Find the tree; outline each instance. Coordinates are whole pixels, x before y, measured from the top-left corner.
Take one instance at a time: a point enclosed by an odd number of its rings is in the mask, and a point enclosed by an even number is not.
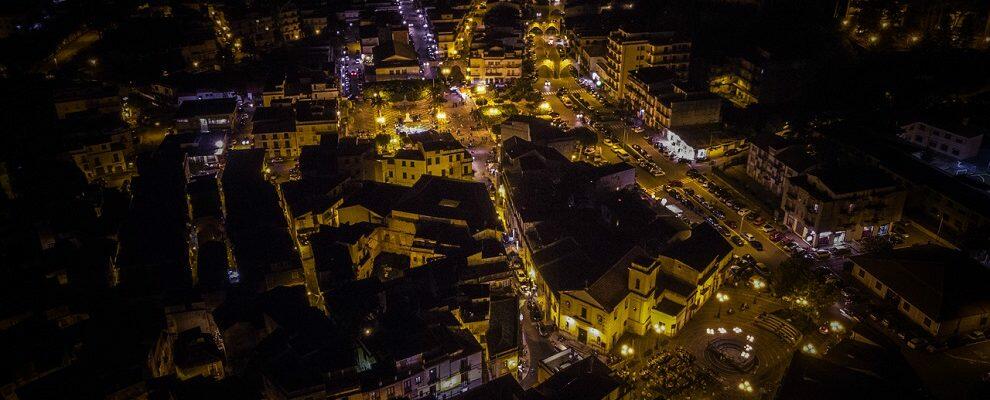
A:
[[[374,141],[377,147],[382,148],[386,148],[390,142],[391,140],[391,136],[387,134],[379,134],[374,137]]]
[[[802,282],[808,279],[808,272],[811,265],[810,261],[802,257],[791,257],[779,264],[772,270],[771,279],[772,289],[776,295],[785,295],[793,293],[800,286]]]

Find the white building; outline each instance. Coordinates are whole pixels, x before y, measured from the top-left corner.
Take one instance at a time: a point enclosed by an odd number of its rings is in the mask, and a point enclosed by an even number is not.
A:
[[[902,127],[903,131],[900,135],[900,139],[919,147],[926,147],[938,154],[960,160],[968,159],[976,156],[982,143],[984,129],[973,125],[969,125],[966,119],[961,124],[943,123],[931,123],[924,121],[914,122]]]

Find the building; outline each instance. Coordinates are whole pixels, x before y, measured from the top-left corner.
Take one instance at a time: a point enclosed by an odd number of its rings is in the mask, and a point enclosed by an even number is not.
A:
[[[236,119],[236,112],[240,101],[235,98],[215,98],[199,100],[185,100],[179,106],[175,116],[175,129],[179,132],[196,132],[205,133],[209,132],[222,133],[229,133]]]
[[[57,118],[61,120],[71,116],[90,113],[95,114],[120,114],[122,105],[121,98],[116,88],[107,86],[80,86],[60,89],[54,93],[53,98]]]
[[[602,79],[607,93],[612,97],[618,100],[626,99],[626,83],[630,72],[641,68],[661,66],[673,71],[681,79],[687,78],[690,61],[691,42],[687,39],[682,38],[674,32],[661,32],[621,28],[609,34]]]
[[[784,213],[784,225],[813,247],[841,245],[846,242],[874,236],[882,236],[890,233],[894,223],[901,220],[907,193],[897,182],[884,172],[874,168],[864,167],[821,167],[809,172],[789,178],[785,181],[781,206]]]
[[[449,133],[441,133],[432,131],[411,135],[413,142],[411,147],[398,150],[393,155],[384,157],[381,161],[381,182],[390,183],[406,186],[412,186],[424,175],[438,176],[470,181],[474,179],[473,158],[469,152]]]
[[[580,342],[599,347],[606,351],[611,350],[626,332],[643,335],[650,331],[666,335],[675,335],[693,315],[720,287],[724,279],[722,275],[731,257],[732,247],[711,225],[701,224],[690,231],[687,238],[672,242],[653,255],[638,247],[632,249],[615,263],[603,270],[586,261],[592,258],[575,247],[575,241],[554,244],[533,254],[539,282],[558,298],[551,300],[550,319],[560,330],[573,336]],[[575,272],[580,270],[595,271],[596,267],[598,271],[591,274]]]
[[[944,121],[918,121],[902,126],[902,133],[899,135],[900,139],[914,146],[926,149],[937,154],[959,160],[963,160],[975,157],[979,153],[986,129],[968,124],[968,119],[961,123],[952,123]]]
[[[113,133],[86,138],[79,146],[69,151],[69,155],[89,183],[98,182],[104,182],[110,184],[117,183],[130,177],[137,171],[133,161],[135,155],[132,136],[130,131],[122,131]]]
[[[790,140],[774,135],[756,137],[750,144],[747,156],[746,174],[775,195],[782,195],[785,181],[790,178],[807,172],[818,164],[816,158],[809,153],[806,144]]]
[[[293,103],[303,100],[334,100],[339,96],[339,92],[332,77],[321,71],[294,70],[283,75],[279,75],[266,83],[262,95],[262,102],[265,107],[271,106],[277,103]]]
[[[962,252],[933,245],[918,245],[910,247],[894,250],[888,254],[865,254],[852,257],[853,265],[852,275],[874,295],[887,301],[909,320],[929,334],[937,338],[964,335],[974,330],[986,330],[990,321],[990,297],[982,287],[990,278],[990,270],[965,256]]]
[[[709,92],[707,87],[697,87],[685,81],[677,80],[676,74],[666,67],[649,67],[632,71],[626,83],[626,96],[630,108],[636,112],[646,125],[657,129],[668,128],[672,129],[684,126],[715,125],[721,123],[721,98]]]
[[[338,119],[335,102],[327,100],[307,100],[296,102],[288,106],[259,107],[255,112],[252,122],[253,147],[257,149],[264,149],[269,158],[286,157],[300,157],[303,147],[319,145],[324,134],[337,132],[338,128]]]
[[[421,70],[416,53],[411,44],[407,42],[397,41],[392,40],[382,43],[374,48],[373,63],[373,73],[366,74],[366,79],[370,81],[379,81],[402,80],[420,77]]]
[[[665,150],[673,157],[694,162],[700,161],[720,156],[733,149],[742,149],[745,143],[743,139],[714,125],[694,125],[671,128],[663,128],[656,139]]]
[[[468,67],[468,78],[475,83],[497,84],[508,83],[522,76],[522,67],[523,55],[521,50],[510,47],[496,41],[483,48],[471,51]]]
[[[566,132],[552,125],[549,121],[532,116],[522,115],[515,115],[506,119],[500,126],[500,141],[504,143],[515,137],[539,146],[546,146],[555,150],[566,158],[570,158],[577,153],[580,141],[575,132],[571,131]]]

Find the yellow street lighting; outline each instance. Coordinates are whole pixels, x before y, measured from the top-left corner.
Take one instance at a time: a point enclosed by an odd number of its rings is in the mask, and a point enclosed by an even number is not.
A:
[[[487,88],[485,84],[478,84],[475,88],[475,93],[478,94],[484,94],[487,92]]]
[[[752,282],[753,289],[760,290],[767,286],[766,285],[766,284],[762,279],[758,278],[754,278]]]
[[[752,393],[754,389],[749,381],[743,380],[745,381],[740,382],[738,386],[739,389],[744,392],[748,393]]]
[[[848,25],[850,21],[848,20],[843,20],[842,23],[843,26],[847,26]]]
[[[877,42],[879,38],[875,35],[871,35],[869,38],[869,40],[872,44],[873,43]]]
[[[666,331],[666,325],[661,323],[655,323],[653,326],[655,333],[660,334]]]
[[[544,101],[539,104],[539,108],[541,111],[546,112],[550,111],[551,107],[550,103],[546,101]]]
[[[449,67],[445,67],[441,69],[441,73],[445,76],[449,75],[451,73],[451,69]]]
[[[832,321],[828,324],[832,332],[834,332],[838,333],[844,331],[844,326],[841,322],[837,321]]]
[[[436,118],[441,121],[446,120],[447,116],[445,112],[441,110],[436,113]]]
[[[321,31],[320,29],[315,29],[315,34],[318,35],[322,32]]]
[[[384,125],[386,122],[386,118],[383,116],[379,116],[375,118],[376,123],[377,123],[380,125]]]
[[[885,29],[889,27],[889,22],[882,22],[881,24],[881,28]]]
[[[716,294],[716,298],[720,303],[724,303],[724,302],[729,300],[729,296],[726,294],[719,292]]]
[[[492,117],[501,115],[501,113],[502,113],[500,109],[496,107],[490,107],[485,110],[485,115],[490,116]]]
[[[808,354],[817,354],[817,350],[815,346],[811,343],[807,343],[802,347],[802,351]]]

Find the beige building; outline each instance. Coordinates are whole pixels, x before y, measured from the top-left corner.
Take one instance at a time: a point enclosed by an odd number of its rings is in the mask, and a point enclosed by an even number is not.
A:
[[[553,244],[534,253],[535,280],[543,295],[549,320],[562,330],[581,342],[610,352],[624,334],[644,335],[648,332],[670,336],[675,335],[703,304],[711,298],[724,281],[724,272],[731,258],[732,246],[713,228],[706,224],[702,224],[682,234],[657,254],[651,255],[639,247],[634,247],[615,263],[585,283],[573,279],[583,279],[583,274],[575,274],[573,269],[587,262],[581,260],[590,258],[571,240]]]
[[[891,303],[905,317],[932,336],[942,339],[952,336],[963,335],[975,330],[986,330],[990,321],[990,299],[983,285],[990,280],[990,274],[985,267],[968,258],[962,252],[932,245],[918,245],[895,250],[889,254],[867,254],[852,257],[853,265],[852,275],[873,294]]]
[[[675,128],[684,126],[713,125],[721,123],[721,98],[709,92],[707,87],[699,88],[677,78],[677,74],[666,67],[650,67],[636,70],[631,72],[627,81],[625,94],[630,106],[647,125],[654,128]]]
[[[499,43],[495,43],[483,49],[473,50],[469,59],[468,78],[474,82],[483,82],[487,84],[505,83],[519,78],[522,74],[522,65],[523,55],[521,50],[513,49]]]
[[[791,141],[781,137],[773,135],[754,138],[751,142],[747,156],[746,173],[752,178],[772,193],[778,196],[782,195],[785,181],[790,178],[806,172],[817,164],[817,160],[808,152],[806,144]]]
[[[901,219],[907,193],[886,173],[874,168],[864,167],[840,167],[820,168],[785,180],[781,207],[784,213],[784,225],[813,247],[840,245],[846,242],[873,236],[882,236],[890,233],[894,223]]]
[[[337,122],[336,105],[333,101],[300,101],[288,107],[261,107],[256,110],[254,117],[252,133],[254,138],[253,147],[265,149],[268,158],[283,157],[298,157],[301,153],[303,146],[320,145],[321,134],[336,132],[338,128]]]
[[[917,121],[902,127],[901,140],[918,147],[929,149],[934,153],[959,160],[963,160],[975,157],[979,152],[986,129],[965,123],[954,123],[942,121],[938,122]]]
[[[334,83],[334,79],[322,71],[295,71],[270,81],[266,85],[262,94],[263,105],[267,107],[277,103],[293,103],[303,100],[335,100],[339,95],[339,91]]]
[[[133,139],[130,131],[123,131],[90,139],[74,149],[69,151],[69,155],[83,174],[88,182],[101,181],[111,184],[118,183],[122,180],[127,179],[135,173]]]
[[[620,29],[610,33],[608,37],[607,50],[602,70],[603,74],[602,80],[608,94],[618,100],[625,99],[626,83],[630,72],[641,68],[661,66],[674,71],[679,78],[686,79],[690,62],[691,41],[684,39],[673,32],[639,32]]]
[[[391,156],[387,156],[382,159],[381,177],[378,181],[406,186],[412,186],[424,175],[438,176],[470,181],[474,179],[473,159],[469,152],[455,139],[448,133],[440,133],[431,131],[419,134],[411,148],[401,149]]]

